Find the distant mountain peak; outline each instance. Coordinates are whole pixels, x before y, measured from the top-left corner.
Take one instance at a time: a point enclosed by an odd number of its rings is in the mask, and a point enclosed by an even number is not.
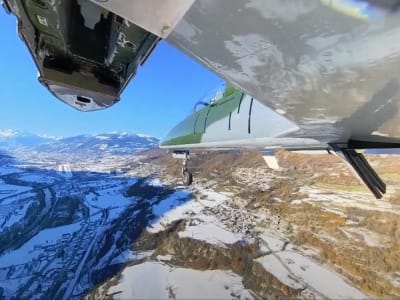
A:
[[[140,133],[132,131],[111,131],[109,132],[93,134],[93,136],[105,136],[112,135],[129,136],[146,137],[153,138],[155,137],[147,134],[141,133]]]
[[[59,140],[65,138],[62,136],[56,136],[45,134],[39,134],[36,136],[40,136],[38,137],[54,140]]]
[[[129,132],[117,132],[115,133],[105,133],[89,135],[82,135],[65,138],[48,143],[39,145],[34,149],[44,152],[73,155],[78,153],[81,158],[88,156],[93,157],[112,155],[125,155],[157,147],[160,139],[146,135]]]
[[[90,134],[86,134],[63,138],[46,135],[39,135],[26,132],[9,129],[0,130],[0,148],[8,150],[14,150],[20,148],[37,151],[57,153],[67,153],[72,155],[77,153],[81,156],[89,155],[90,156],[121,155],[130,154],[135,152],[157,147],[159,139],[148,135],[129,132],[121,132]]]
[[[0,138],[4,138],[23,137],[37,137],[46,139],[50,139],[55,140],[63,138],[61,137],[53,136],[45,134],[37,134],[26,131],[17,130],[11,129],[0,129]]]
[[[0,136],[3,137],[10,137],[15,136],[22,133],[20,132],[22,131],[19,131],[11,129],[0,129]]]
[[[9,150],[24,147],[33,147],[41,144],[55,141],[54,137],[51,137],[43,135],[39,135],[31,133],[24,131],[20,131],[12,129],[0,129],[0,148]]]

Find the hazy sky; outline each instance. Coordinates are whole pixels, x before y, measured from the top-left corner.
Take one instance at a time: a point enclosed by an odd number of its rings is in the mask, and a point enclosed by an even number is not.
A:
[[[178,122],[191,112],[195,103],[209,91],[220,83],[221,79],[165,42],[160,42],[144,66],[139,68],[136,76],[130,83],[123,93],[120,102],[105,110],[85,113],[76,111],[53,97],[37,80],[37,70],[25,44],[20,40],[16,32],[16,18],[12,15],[7,15],[0,6],[0,35],[1,39],[0,56],[1,83],[0,88],[0,129],[8,128],[29,131],[33,133],[66,136],[90,133],[98,133],[116,131],[132,131],[162,137]]]

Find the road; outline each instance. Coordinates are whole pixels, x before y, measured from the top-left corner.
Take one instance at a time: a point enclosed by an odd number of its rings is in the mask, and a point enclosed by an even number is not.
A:
[[[75,272],[73,278],[70,282],[64,294],[63,299],[64,300],[70,299],[73,291],[82,271],[82,270],[86,263],[86,261],[96,241],[99,234],[100,230],[97,230],[91,242],[81,260],[78,267]],[[98,227],[101,228],[106,222],[107,218],[107,214],[103,214],[104,218],[103,217],[102,224]],[[84,196],[76,185],[74,185],[75,190],[76,190],[83,198]]]

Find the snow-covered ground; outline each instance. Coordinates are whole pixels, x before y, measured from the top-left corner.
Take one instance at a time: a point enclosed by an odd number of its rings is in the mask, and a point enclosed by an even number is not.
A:
[[[23,170],[13,167],[5,166],[7,167],[1,166],[0,169],[0,176],[12,174],[19,173],[23,172]]]
[[[120,282],[115,286],[111,287],[107,293],[114,294],[114,299],[166,299],[170,298],[189,299],[230,299],[233,297],[237,297],[241,299],[253,299],[249,291],[244,288],[242,282],[242,278],[230,271],[214,270],[201,271],[184,268],[178,268],[172,267],[160,262],[148,262],[141,264],[125,268],[122,273]]]
[[[25,174],[27,175],[20,176],[19,179],[20,180],[28,182],[37,183],[46,183],[50,184],[54,182],[56,179],[53,177],[49,176],[45,176],[41,174],[40,175],[36,174]]]
[[[264,252],[274,252],[283,250],[287,242],[287,239],[283,237],[277,232],[271,231],[273,230],[268,230],[264,229],[258,236],[261,240],[261,250]]]
[[[116,177],[118,167],[123,167],[126,162],[118,157],[91,162],[95,170],[108,170],[110,174],[86,172],[88,167],[83,163],[53,164],[46,174],[26,172],[18,178],[33,187],[4,184],[9,179],[17,179],[16,175],[4,176],[0,189],[0,211],[7,212],[7,226],[19,221],[26,212],[28,202],[17,201],[37,195],[34,183],[39,183],[45,197],[44,215],[48,215],[58,197],[77,196],[88,209],[88,217],[82,222],[43,230],[26,242],[21,248],[5,253],[0,258],[0,267],[7,276],[9,266],[14,265],[17,270],[12,272],[15,276],[26,273],[36,263],[39,271],[67,267],[68,279],[64,284],[67,289],[65,299],[87,290],[91,283],[82,283],[87,261],[89,265],[94,254],[104,246],[106,250],[96,262],[98,269],[107,268],[107,264],[119,264],[143,259],[152,260],[126,268],[118,285],[110,288],[108,294],[114,293],[114,298],[230,298],[235,297],[252,298],[252,294],[243,287],[243,278],[230,271],[217,270],[199,271],[170,265],[179,261],[173,254],[153,256],[153,251],[142,251],[134,252],[125,248],[117,249],[116,242],[124,230],[122,226],[107,239],[102,239],[102,235],[127,208],[138,203],[139,198],[123,196],[127,188],[138,180],[126,174]],[[172,221],[186,219],[186,226],[178,233],[179,237],[200,240],[217,247],[226,248],[239,241],[257,243],[263,256],[255,260],[278,280],[290,287],[303,290],[303,297],[330,298],[367,298],[327,265],[320,264],[301,248],[295,248],[281,230],[277,229],[284,220],[277,219],[266,210],[251,211],[246,208],[246,199],[240,199],[235,193],[219,192],[196,184],[190,190],[178,189],[165,199],[144,199],[146,210],[150,204],[154,217],[147,229],[151,234],[164,230]],[[291,203],[295,205],[304,202],[321,204],[335,202],[341,205],[349,205],[346,196],[340,199],[312,188],[303,191],[310,197]],[[351,238],[357,233],[370,247],[379,247],[380,239],[368,231],[355,232],[343,225],[343,232]],[[266,191],[270,188],[269,177],[264,177],[261,169],[252,175],[263,179],[256,182],[251,180],[244,182]],[[360,193],[360,204],[366,207],[374,207],[388,212],[391,208],[389,203],[375,205]],[[153,177],[145,183],[162,189],[163,182]],[[250,176],[251,169],[239,169],[235,176]],[[64,247],[68,265],[60,258],[53,259]],[[19,169],[0,169],[0,175],[18,173]],[[129,174],[143,175],[140,167],[131,169]],[[143,166],[146,176],[158,170]],[[135,223],[137,209],[128,215]],[[13,205],[17,202],[20,206],[18,211]],[[53,175],[58,170],[62,176]],[[43,188],[43,183],[48,183],[49,187]],[[75,245],[68,245],[70,239]],[[82,173],[75,171],[81,167]],[[326,209],[334,209],[328,205]],[[50,266],[45,268],[47,261]]]
[[[205,208],[211,208],[221,204],[228,199],[225,195],[217,193],[213,191],[204,191],[205,197],[203,199],[197,198],[188,199],[189,194],[186,190],[179,191],[179,190],[169,197],[158,204],[153,206],[153,213],[156,217],[156,220],[151,223],[147,230],[152,233],[155,233],[165,229],[165,225],[172,223],[174,221],[196,215],[198,217],[200,216],[200,212]]]
[[[18,290],[18,289],[30,279],[31,279],[31,276],[27,276],[25,277],[21,277],[13,279],[8,279],[5,281],[3,281],[7,284],[3,284],[3,283],[0,279],[0,285],[4,290],[4,294],[6,297],[6,299],[8,299],[7,297],[11,298]]]
[[[32,197],[35,197],[36,195],[37,194],[33,192],[29,190],[28,192],[19,193],[11,196],[9,196],[4,199],[0,199],[0,207],[2,206],[6,206],[12,204],[21,203],[21,201],[23,202]]]
[[[95,206],[99,208],[124,207],[133,203],[135,199],[125,197],[123,194],[123,190],[119,187],[112,187],[114,188],[105,189],[98,191],[96,195],[92,193],[86,194],[85,198],[88,203]]]
[[[372,231],[365,228],[355,228],[347,227],[345,228],[341,228],[341,231],[345,234],[347,238],[356,240],[360,239],[361,240],[369,247],[377,247],[377,248],[381,247],[383,248],[390,244],[390,240],[386,238],[386,237],[382,235]]]
[[[308,297],[342,299],[363,299],[367,296],[349,284],[338,274],[327,266],[322,265],[307,255],[306,251],[295,248],[281,232],[271,226],[268,228],[256,227],[260,250],[267,254],[255,260],[263,265],[266,270],[285,285],[295,289],[304,290],[301,295]],[[229,206],[229,195],[209,190],[199,189],[199,195],[181,205],[176,197],[171,197],[153,208],[153,212],[160,218],[146,230],[152,232],[157,232],[164,229],[167,224],[179,219],[187,219],[186,228],[179,232],[178,236],[202,240],[221,247],[225,247],[245,238],[243,234],[233,232],[235,226],[227,226],[225,224],[231,224],[227,219],[231,218],[235,219],[236,213],[235,209]],[[141,290],[138,295],[146,296],[145,291]],[[210,211],[223,213],[218,215],[210,214]],[[132,297],[137,294],[117,294]],[[226,220],[224,225],[220,220]],[[170,209],[159,209],[161,207]],[[156,294],[162,296],[167,294]],[[113,291],[117,291],[116,287]]]
[[[22,264],[30,261],[38,257],[44,251],[39,247],[45,246],[52,245],[60,242],[64,234],[71,234],[78,231],[82,228],[82,223],[74,223],[72,224],[58,227],[47,229],[41,231],[33,237],[20,248],[9,252],[5,254],[0,257],[0,268],[9,266],[14,265]]]
[[[139,260],[145,258],[150,257],[154,252],[153,250],[145,251],[138,251],[134,252],[130,250],[127,250],[121,253],[121,254],[113,259],[110,264],[112,265],[113,264],[125,263],[131,261]]]
[[[164,229],[167,224],[180,219],[191,219],[184,230],[178,233],[180,237],[189,237],[195,239],[203,240],[211,244],[215,244],[224,247],[225,244],[232,244],[240,240],[241,236],[230,231],[215,217],[211,215],[202,213],[203,209],[210,209],[225,202],[229,198],[221,193],[217,193],[211,190],[204,190],[202,199],[198,198],[187,199],[188,195],[187,191],[180,191],[176,192],[171,196],[158,204],[153,206],[153,214],[159,218],[146,229],[150,232],[154,233]]]
[[[19,222],[24,217],[32,199],[37,195],[33,192],[31,187],[27,186],[7,184],[1,181],[0,186],[0,221],[1,231],[6,228],[10,227],[14,224]]]
[[[17,208],[14,209],[7,214],[2,214],[5,212],[4,211],[1,206],[0,209],[0,224],[2,225],[0,231],[1,231],[5,228],[10,227],[15,224],[21,221],[25,216],[28,208],[30,204],[30,201],[26,201],[22,204],[19,204]]]
[[[4,199],[16,194],[26,192],[32,189],[30,188],[32,187],[26,186],[17,185],[5,184],[4,183],[0,185],[0,204],[8,204],[11,202],[7,199]]]
[[[57,166],[57,170],[61,173],[60,174],[66,178],[72,178],[73,174],[72,173],[71,165],[69,164],[61,164]]]
[[[325,266],[319,264],[308,257],[298,252],[290,251],[281,251],[258,258],[256,261],[262,264],[265,269],[283,283],[295,289],[307,288],[307,293],[313,295],[318,298],[345,299],[364,299],[369,297],[346,282],[339,274]]]
[[[191,226],[187,226],[184,231],[179,232],[179,237],[189,237],[195,239],[203,240],[210,244],[215,244],[220,246],[225,247],[225,244],[232,244],[240,240],[240,236],[236,235],[228,230],[221,227],[214,223],[200,223],[202,224]]]
[[[335,209],[332,204],[333,204],[341,208],[352,208],[356,207],[365,210],[371,210],[400,214],[399,206],[386,201],[379,200],[372,197],[366,189],[365,192],[351,192],[341,191],[340,196],[336,193],[333,193],[328,190],[319,189],[314,187],[304,186],[299,190],[309,196],[305,199],[292,201],[292,204],[300,204],[303,202],[314,203],[318,203],[318,205],[323,206],[327,210],[343,216],[342,210]]]

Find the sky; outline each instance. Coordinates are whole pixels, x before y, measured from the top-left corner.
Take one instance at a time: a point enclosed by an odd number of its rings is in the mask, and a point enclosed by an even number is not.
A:
[[[164,42],[160,42],[143,67],[139,67],[136,75],[130,82],[121,97],[121,101],[113,106],[104,110],[91,112],[79,112],[56,99],[38,82],[37,77],[38,72],[25,44],[18,37],[16,27],[16,19],[14,15],[7,15],[0,6],[0,35],[1,39],[0,56],[0,76],[1,80],[0,89],[0,129],[10,129],[26,131],[33,133],[57,136],[70,136],[82,134],[88,134],[129,131],[147,134],[161,138],[176,124],[192,112],[194,104],[217,86],[222,80],[204,67],[176,49]]]

